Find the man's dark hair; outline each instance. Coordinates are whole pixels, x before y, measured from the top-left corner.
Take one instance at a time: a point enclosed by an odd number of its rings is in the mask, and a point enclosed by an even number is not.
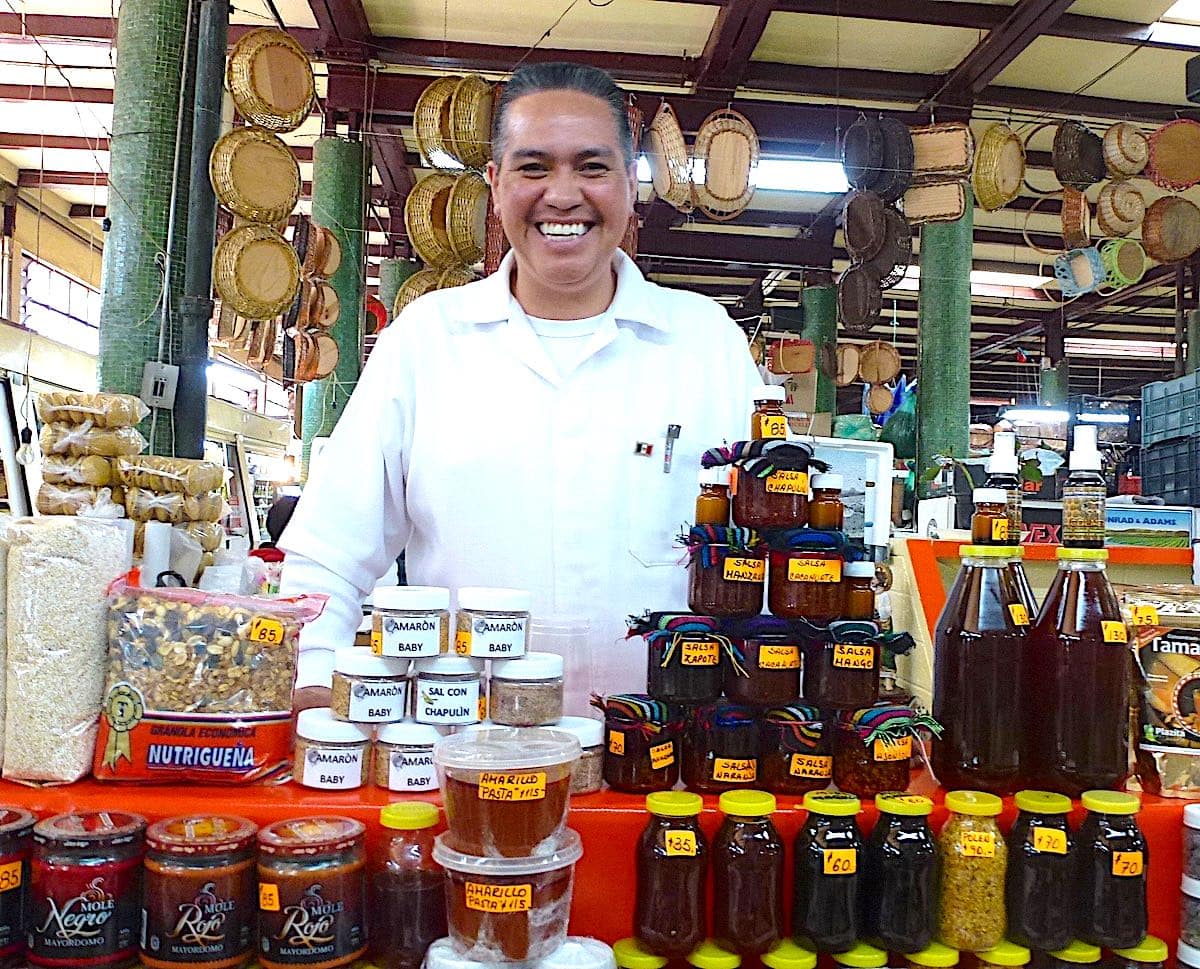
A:
[[[562,62],[552,62],[524,66],[517,69],[505,86],[494,116],[492,130],[493,158],[499,166],[505,150],[507,136],[505,121],[511,104],[522,96],[547,91],[567,90],[580,92],[600,99],[608,105],[615,121],[625,167],[634,162],[633,142],[626,105],[626,96],[606,71],[592,66]]]
[[[271,540],[262,544],[272,547],[278,543],[294,512],[298,500],[296,496],[284,495],[275,500],[268,511],[265,522],[266,530]]]

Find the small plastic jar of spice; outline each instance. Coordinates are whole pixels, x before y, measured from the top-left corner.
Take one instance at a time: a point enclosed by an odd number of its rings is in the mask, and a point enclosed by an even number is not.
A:
[[[1071,809],[1071,800],[1062,794],[1027,790],[1016,793],[1015,801],[1019,814],[1006,839],[1009,850],[1006,880],[1007,938],[1020,945],[1050,952],[1067,946],[1074,936],[1074,861],[1068,815]]]
[[[529,622],[532,597],[529,591],[505,588],[465,587],[458,590],[456,620],[455,651],[459,656],[488,659],[505,659],[523,655],[528,647]]]
[[[786,400],[786,389],[779,385],[766,385],[753,389],[752,394],[754,411],[751,420],[751,437],[755,440],[769,439],[774,440],[786,439],[788,432],[788,420],[781,406]]]
[[[724,672],[724,692],[732,701],[758,706],[774,706],[788,703],[800,696],[800,680],[802,661],[801,638],[787,631],[787,624],[769,617],[760,617],[746,621],[734,630],[732,661],[726,664]]]
[[[364,852],[365,826],[356,820],[335,815],[279,821],[260,830],[258,837],[259,963],[267,969],[301,966],[328,968],[349,964],[366,953],[366,890]]]
[[[554,952],[566,939],[575,864],[583,853],[578,833],[566,828],[543,854],[524,857],[482,857],[461,851],[452,832],[439,835],[435,841],[434,858],[447,872],[447,910],[450,936],[467,957],[489,962],[503,961],[516,962],[543,958]]]
[[[1085,791],[1080,800],[1088,813],[1075,838],[1078,902],[1075,908],[1077,936],[1081,941],[1108,948],[1123,948],[1137,945],[1146,934],[1148,918],[1146,891],[1150,847],[1136,822],[1141,800],[1134,794],[1103,790]]]
[[[1036,952],[1032,960],[1033,969],[1073,969],[1080,966],[1099,965],[1103,953],[1099,947],[1079,940],[1075,940],[1061,949],[1050,952]]]
[[[843,609],[842,582],[843,559],[839,552],[829,551],[795,550],[787,551],[772,549],[770,553],[770,583],[768,589],[768,608],[772,615],[794,619],[805,619],[814,624],[823,625],[839,618]]]
[[[819,953],[844,952],[855,944],[860,934],[859,913],[859,893],[863,843],[856,819],[861,807],[859,799],[851,795],[833,791],[812,791],[804,795],[803,805],[809,815],[795,840],[794,860],[793,936],[810,941]]]
[[[293,779],[305,787],[327,790],[347,790],[361,787],[366,780],[369,749],[372,735],[369,727],[336,719],[328,708],[314,708],[301,711],[298,716],[293,761]]]
[[[603,781],[604,747],[604,725],[601,721],[587,717],[564,717],[547,728],[574,736],[581,746],[581,756],[572,767],[570,795],[580,795],[593,793],[601,789]]]
[[[875,594],[874,590],[875,566],[872,562],[859,561],[846,563],[844,570],[843,587],[843,606],[842,617],[849,620],[873,621],[875,617]]]
[[[731,703],[720,702],[697,709],[694,713],[685,734],[682,768],[682,779],[689,790],[710,794],[754,786],[758,779],[759,729],[754,708]]]
[[[31,835],[37,818],[24,808],[0,805],[0,969],[6,969],[25,964],[27,921],[29,910]]]
[[[370,880],[371,920],[369,961],[379,969],[419,969],[430,945],[447,934],[445,875],[433,856],[435,827],[440,819],[437,805],[421,802],[404,802],[389,805],[380,810],[379,821],[388,839],[382,856],[374,865]]]
[[[939,837],[941,865],[940,901],[937,928],[938,939],[953,948],[972,951],[991,949],[1003,940],[1006,924],[1005,907],[1002,903],[1007,863],[1007,847],[995,820],[1002,810],[1002,801],[994,795],[972,791],[952,791],[945,795],[945,807],[950,812]]]
[[[1169,956],[1167,945],[1163,940],[1155,936],[1147,935],[1137,946],[1113,950],[1104,961],[1104,969],[1163,969]]]
[[[1029,964],[1031,960],[1031,953],[1029,949],[1005,939],[995,947],[975,954],[979,969],[1018,969]]]
[[[972,518],[972,545],[1012,545],[1009,536],[1009,521],[1007,507],[1007,492],[1000,488],[975,488],[972,495],[975,508]]]
[[[875,939],[891,951],[906,953],[928,952],[935,928],[936,904],[937,843],[927,821],[933,804],[927,797],[897,793],[883,793],[874,800],[880,816],[867,841],[864,854],[863,935]]]
[[[605,735],[604,782],[614,789],[626,793],[644,794],[674,787],[679,778],[683,739],[683,712],[678,706],[640,694],[612,694],[596,706],[605,713]]]
[[[480,690],[485,662],[463,656],[443,656],[414,661],[413,682],[413,717],[418,722],[438,726],[465,725],[478,722],[486,717],[486,695]]]
[[[814,529],[842,531],[844,522],[844,505],[841,499],[841,494],[843,487],[843,476],[835,473],[817,473],[812,476],[810,481],[812,492],[808,508],[808,526]]]
[[[759,614],[762,609],[766,577],[766,559],[763,551],[718,544],[707,544],[692,549],[688,566],[688,606],[694,613],[727,618],[748,618]]]
[[[1188,876],[1183,874],[1181,884],[1180,929],[1180,939],[1187,944],[1200,947],[1200,880]]]
[[[435,656],[449,652],[450,628],[450,594],[447,588],[418,586],[394,586],[375,589],[372,597],[371,640],[372,652],[379,656],[411,659]]]
[[[358,723],[388,723],[403,720],[408,710],[409,660],[383,657],[355,647],[336,649],[333,669],[330,709],[336,719]]]
[[[821,713],[816,707],[799,704],[791,704],[766,709],[761,716],[760,784],[773,794],[801,795],[828,787],[833,775],[833,746],[832,731],[827,729]]]
[[[145,818],[129,812],[96,811],[54,815],[34,826],[27,956],[29,964],[48,967],[79,966],[122,967],[136,965],[141,919]]]
[[[682,792],[656,792],[646,796],[646,809],[651,816],[639,839],[636,850],[636,879],[634,935],[643,948],[659,956],[682,959],[707,937],[705,893],[709,849],[707,840],[697,820],[704,804],[698,795]]]
[[[881,652],[878,628],[874,623],[858,621],[840,621],[831,623],[825,636],[806,640],[804,652],[804,694],[806,699],[822,708],[859,709],[872,705],[878,699]]]
[[[420,793],[439,789],[433,757],[433,747],[441,737],[434,726],[412,722],[402,722],[382,726],[378,729],[373,746],[373,779],[376,787],[400,793],[407,792]]]
[[[905,791],[909,783],[913,740],[912,725],[915,721],[915,714],[910,708],[895,706],[879,706],[837,715],[834,742],[834,782],[838,788],[863,798],[874,797],[886,791]]]
[[[144,889],[144,925],[141,937],[141,962],[154,969],[201,964],[213,969],[229,969],[246,964],[253,957],[255,947],[257,874],[255,864],[257,825],[243,817],[197,814],[172,818],[151,824],[146,834]]]
[[[493,662],[491,669],[488,711],[492,722],[501,725],[517,727],[538,726],[550,723],[561,718],[563,714],[563,658],[555,653],[530,652],[519,658]]]

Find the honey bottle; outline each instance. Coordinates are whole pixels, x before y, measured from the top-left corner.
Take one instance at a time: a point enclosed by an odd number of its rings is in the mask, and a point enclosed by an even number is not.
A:
[[[1064,486],[1062,505],[1062,546],[1072,548],[1104,549],[1106,537],[1106,485],[1102,470],[1101,456],[1097,450],[1095,425],[1082,424],[1075,427],[1074,447],[1069,457],[1069,473]]]
[[[1016,434],[1011,432],[997,432],[994,436],[993,451],[987,462],[986,469],[988,476],[985,483],[985,487],[1004,489],[1006,496],[1006,506],[1009,522],[1009,542],[1014,545],[1020,543],[1023,526],[1023,501],[1016,448]]]
[[[716,467],[700,470],[699,477],[700,490],[695,503],[695,525],[728,526],[730,513],[729,476],[729,467]]]
[[[977,488],[973,490],[974,513],[972,519],[972,544],[977,545],[1010,545],[1009,534],[1010,522],[1007,511],[1007,495],[1001,488]]]
[[[765,385],[752,390],[754,410],[751,420],[751,436],[753,440],[768,439],[787,439],[788,422],[781,405],[787,400],[785,387],[773,385]]]

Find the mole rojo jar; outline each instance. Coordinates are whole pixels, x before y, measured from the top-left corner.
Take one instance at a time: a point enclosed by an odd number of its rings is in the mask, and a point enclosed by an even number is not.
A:
[[[449,590],[444,588],[416,586],[397,586],[374,589],[371,635],[372,652],[378,656],[406,659],[435,656],[449,651]]]
[[[301,966],[311,969],[329,969],[351,963],[366,952],[366,888],[364,858],[365,825],[346,817],[325,816],[279,821],[259,831],[258,890],[259,963],[267,969]]]
[[[43,820],[35,826],[31,878],[28,961],[37,967],[101,966],[108,969],[133,965],[137,960],[141,908],[145,818],[132,813],[101,811],[60,814]]]
[[[241,817],[198,814],[158,821],[147,829],[141,955],[142,964],[158,969],[179,966],[229,969],[248,963],[254,954],[257,876],[255,865],[257,825]]]
[[[526,590],[480,587],[465,587],[458,590],[458,606],[456,617],[455,651],[458,655],[487,659],[505,659],[523,655],[528,647],[529,624],[532,595]]]
[[[25,964],[26,936],[29,907],[31,835],[36,819],[29,811],[17,807],[0,806],[0,966],[4,969]]]

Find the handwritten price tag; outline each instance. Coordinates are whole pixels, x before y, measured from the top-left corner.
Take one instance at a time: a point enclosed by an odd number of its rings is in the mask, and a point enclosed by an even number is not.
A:
[[[992,858],[996,854],[995,836],[992,832],[980,831],[963,831],[960,836],[959,842],[962,853],[965,857],[983,858]]]
[[[788,423],[786,416],[776,415],[760,415],[759,422],[760,439],[783,439],[787,437]]]
[[[1102,624],[1103,641],[1107,643],[1119,644],[1128,642],[1127,629],[1124,622],[1116,621],[1103,621]]]
[[[1033,847],[1035,852],[1065,855],[1068,850],[1068,841],[1066,832],[1058,829],[1042,827],[1032,827],[1032,833]]]
[[[1029,617],[1027,608],[1024,604],[1018,603],[1011,603],[1008,608],[1011,618],[1014,624],[1018,626],[1029,626]]]
[[[1144,870],[1144,858],[1141,850],[1131,852],[1115,852],[1112,861],[1112,875],[1119,877],[1134,877],[1142,875]]]
[[[0,893],[7,892],[20,887],[22,883],[22,862],[18,860],[6,864],[0,867]]]
[[[668,857],[695,857],[697,853],[697,842],[695,832],[671,829],[666,832],[665,841],[666,853]]]
[[[608,742],[608,751],[615,756],[624,756],[625,752],[625,737],[623,733],[610,730]]]
[[[1135,627],[1155,626],[1159,625],[1159,615],[1156,607],[1149,605],[1133,605],[1130,610],[1132,623]]]
[[[284,640],[284,628],[281,621],[267,617],[257,616],[251,621],[247,635],[250,641],[262,643],[269,645],[280,645]]]
[[[266,883],[259,883],[259,906],[262,911],[276,912],[280,911],[280,899],[277,885]]]
[[[823,875],[850,875],[856,873],[857,867],[857,851],[853,849],[823,849]]]

